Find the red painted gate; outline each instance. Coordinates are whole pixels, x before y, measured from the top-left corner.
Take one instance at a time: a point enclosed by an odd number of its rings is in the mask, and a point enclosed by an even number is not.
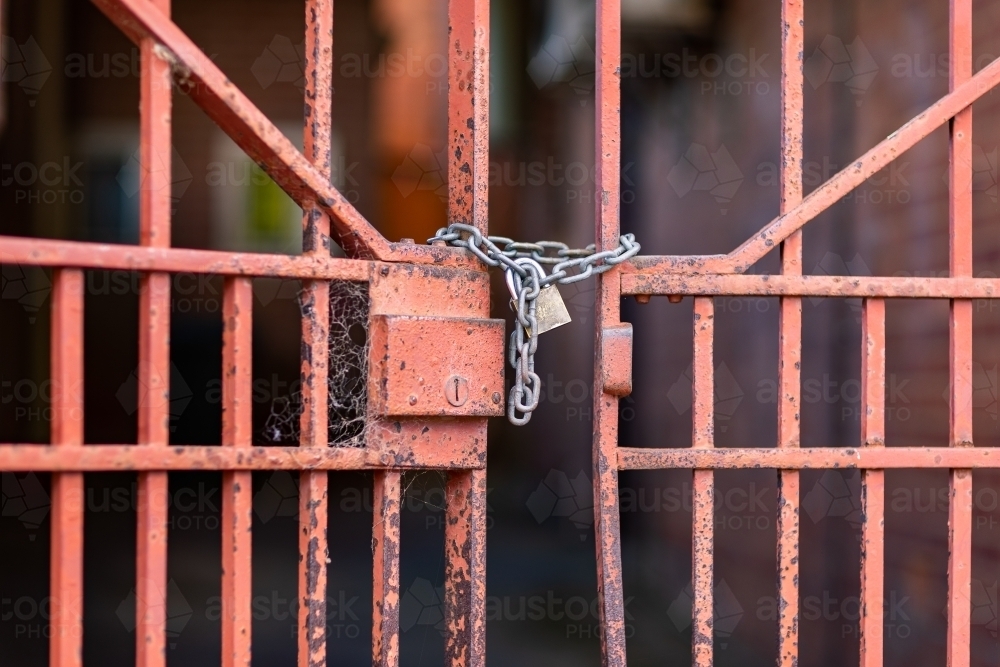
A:
[[[617,476],[620,470],[693,469],[692,664],[703,667],[713,664],[713,510],[714,470],[765,467],[779,471],[777,518],[778,664],[796,666],[799,655],[799,471],[803,469],[861,468],[862,499],[860,647],[862,667],[877,667],[883,664],[884,469],[896,468],[941,468],[950,470],[947,662],[950,667],[970,665],[972,469],[1000,467],[1000,449],[972,447],[972,298],[991,299],[1000,294],[1000,280],[972,278],[972,103],[1000,82],[1000,60],[972,75],[972,0],[950,0],[950,92],[803,199],[802,181],[804,0],[782,0],[781,196],[779,216],[728,255],[639,257],[599,278],[595,377],[604,379],[603,395],[596,391],[594,444],[595,516],[604,665],[626,665]],[[950,278],[802,276],[802,227],[946,122],[950,124]],[[692,440],[690,448],[619,448],[617,426],[621,347],[620,300],[628,294],[643,302],[653,295],[666,295],[675,302],[686,296],[694,297]],[[713,331],[715,296],[780,296],[778,438],[772,447],[714,449]],[[894,297],[950,300],[950,436],[947,448],[888,447],[885,441],[885,302]],[[802,297],[850,297],[863,299],[861,440],[856,443],[831,442],[824,448],[800,448]],[[620,0],[597,1],[598,203],[596,226],[597,249],[618,244],[620,132],[619,117]],[[748,269],[771,251],[781,252],[781,275],[746,275]]]
[[[446,660],[451,666],[485,664],[485,466],[487,417],[504,414],[502,323],[489,319],[487,267],[464,249],[387,242],[330,183],[333,0],[306,0],[306,123],[301,154],[169,19],[170,0],[93,0],[141,49],[141,244],[125,246],[0,237],[0,261],[54,268],[51,362],[54,397],[51,446],[0,443],[0,470],[53,472],[51,582],[53,599],[51,665],[81,665],[82,591],[83,472],[136,470],[147,502],[140,508],[137,553],[137,665],[165,665],[167,476],[171,470],[223,471],[223,665],[251,664],[251,471],[292,469],[300,473],[299,666],[326,664],[327,470],[375,470],[373,665],[398,665],[400,481],[403,470],[436,469],[449,471],[446,531]],[[693,470],[693,663],[705,667],[713,662],[713,470],[768,467],[779,471],[778,539],[779,663],[790,667],[798,662],[799,470],[807,468],[862,468],[861,665],[881,665],[885,468],[944,468],[950,471],[948,665],[969,665],[972,468],[1000,468],[1000,449],[972,447],[971,300],[996,298],[1000,280],[971,278],[971,103],[1000,82],[1000,61],[972,75],[971,0],[951,0],[951,92],[807,197],[802,198],[802,97],[803,0],[783,0],[781,215],[729,255],[636,257],[598,276],[594,460],[595,523],[604,664],[626,665],[618,496],[619,470],[678,468]],[[951,124],[950,278],[802,276],[802,227],[945,122]],[[303,208],[304,254],[298,258],[170,248],[171,86],[182,89]],[[620,322],[620,299],[633,294],[641,303],[653,295],[694,298],[693,429],[691,448],[622,448],[617,441],[618,400],[631,391],[631,326]],[[139,381],[151,391],[139,407],[138,443],[83,445],[82,359],[83,273],[88,268],[142,272]],[[780,296],[778,441],[768,448],[715,449],[713,443],[713,296]],[[950,301],[950,437],[947,448],[888,447],[884,439],[885,299],[944,298]],[[168,445],[170,273],[224,275],[223,440],[218,448]],[[810,296],[863,298],[863,410],[861,442],[799,448],[801,299]],[[449,0],[449,220],[487,232],[489,0]],[[255,276],[303,280],[300,447],[255,447],[250,437],[251,296]],[[371,334],[363,447],[342,447],[329,440],[328,379],[331,281],[367,283]],[[597,0],[596,251],[619,247],[620,79],[620,0]],[[781,275],[746,275],[746,271],[770,251],[781,251]],[[332,258],[330,240],[345,250],[349,259]],[[462,362],[463,352],[473,349],[481,363]]]
[[[51,665],[81,665],[83,590],[83,472],[138,471],[140,495],[149,500],[138,507],[136,665],[165,666],[167,569],[168,471],[222,470],[222,665],[251,664],[251,475],[254,470],[294,470],[300,474],[298,665],[326,665],[327,471],[375,470],[373,541],[373,665],[399,664],[399,564],[401,473],[416,468],[448,471],[445,541],[445,652],[450,665],[484,664],[486,417],[503,414],[503,321],[489,320],[489,280],[483,266],[462,250],[387,242],[330,183],[334,0],[306,0],[304,150],[302,154],[170,19],[170,0],[96,0],[95,4],[141,48],[140,147],[140,246],[110,245],[0,237],[0,262],[53,267],[51,354],[53,413],[50,446],[0,443],[0,470],[52,472]],[[192,99],[303,208],[303,254],[299,257],[171,249],[171,97],[174,86]],[[83,270],[112,269],[141,272],[139,383],[149,391],[138,407],[138,443],[83,445]],[[223,275],[223,436],[219,447],[169,447],[171,273]],[[252,281],[256,276],[302,280],[302,404],[298,447],[254,447],[251,438],[251,377]],[[486,229],[488,106],[488,3],[483,0],[453,0],[450,4],[449,154],[456,156],[449,173],[449,219]],[[372,368],[361,392],[368,392],[363,447],[338,446],[330,437],[328,377],[332,282],[366,283]],[[332,240],[351,258],[331,257]],[[496,363],[472,363],[478,354]],[[458,381],[466,393],[452,394]]]

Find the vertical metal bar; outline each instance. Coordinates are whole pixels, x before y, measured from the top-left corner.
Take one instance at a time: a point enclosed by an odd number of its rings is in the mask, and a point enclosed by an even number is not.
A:
[[[692,621],[692,664],[696,667],[710,667],[713,663],[714,633],[713,629],[714,593],[714,470],[694,470],[693,475],[692,500],[693,538],[692,584],[693,598]],[[714,448],[714,301],[712,297],[695,297],[694,302],[694,324],[692,410],[692,448]]]
[[[378,471],[375,476],[373,507],[373,600],[372,663],[374,667],[397,667],[399,663],[399,616],[400,594],[399,588],[400,546],[401,473],[393,471]]]
[[[881,667],[883,662],[884,608],[884,546],[885,474],[883,470],[863,470],[862,475],[862,497],[863,519],[861,545],[861,597],[859,629],[860,633],[860,667]],[[885,301],[881,299],[865,299],[863,303],[862,322],[862,392],[861,445],[867,447],[885,447]]]
[[[332,0],[308,0],[306,4],[305,67],[305,108],[304,155],[329,179],[331,175],[332,56],[333,12]],[[301,372],[303,409],[300,424],[301,435],[300,442],[303,446],[326,446],[328,442],[328,387],[327,383],[328,361],[329,287],[325,281],[308,281],[303,285],[302,306],[303,315]],[[305,205],[303,209],[303,255],[329,258],[330,252],[330,220],[317,206]]]
[[[484,233],[488,231],[489,151],[489,20],[490,0],[448,0],[449,91],[448,96],[449,174],[448,221],[473,225]],[[446,664],[452,667],[482,667],[485,663],[485,470],[451,472],[448,480],[445,537],[445,611],[447,630],[445,650]]]
[[[967,667],[970,661],[971,585],[972,475],[970,470],[952,470],[950,474],[947,661],[948,667]],[[954,277],[971,276],[973,267],[972,242],[972,110],[969,106],[955,116],[950,125],[950,196],[949,200],[950,246],[950,274]],[[952,300],[950,317],[950,445],[954,447],[973,446],[972,402],[972,302],[968,300]],[[950,0],[950,90],[972,77],[972,0]]]
[[[448,0],[449,22],[449,73],[448,106],[449,162],[448,185],[449,190],[448,222],[473,225],[485,233],[488,227],[489,145],[489,0]]]
[[[445,617],[447,628],[445,651],[445,664],[449,667],[485,667],[486,541],[486,470],[471,470],[450,472],[446,490],[447,501],[445,535]]]
[[[326,664],[326,597],[328,546],[327,533],[328,511],[328,476],[323,470],[300,473],[300,501],[298,659],[298,667],[318,667]],[[333,69],[333,0],[306,0],[305,65],[305,107],[304,154],[328,180],[331,175],[331,152]],[[302,302],[303,317],[301,375],[302,416],[300,446],[328,446],[328,378],[329,282],[313,281],[304,284]],[[319,208],[308,204],[303,207],[303,250],[306,255],[328,257],[330,252],[330,220]]]
[[[140,140],[141,185],[140,190],[140,244],[157,247],[169,247],[171,232],[171,76],[169,64],[156,53],[153,39],[141,41]],[[136,663],[139,667],[164,667],[166,645],[168,478],[166,471],[141,472],[138,477],[139,504],[137,508]],[[169,438],[171,280],[167,273],[150,273],[142,277],[139,314],[139,370],[138,441],[146,445],[168,446]],[[170,12],[170,0],[149,0],[168,17]]]
[[[802,198],[803,75],[804,27],[803,0],[782,0],[782,127],[780,213],[785,213],[800,203]],[[796,470],[778,470],[777,553],[779,614],[778,663],[781,667],[793,667],[798,662],[799,616],[799,529],[800,473]],[[784,297],[780,299],[779,332],[779,358],[778,447],[798,447],[800,443],[800,423],[802,303],[800,298]],[[797,231],[781,244],[781,270],[784,275],[802,275],[802,232]]]
[[[251,612],[252,582],[251,570],[252,473],[248,471],[225,471],[222,477],[222,663],[223,667],[251,667]],[[252,279],[243,277],[228,277],[225,281],[223,300],[223,356],[222,381],[223,413],[222,444],[226,447],[250,447],[252,443],[252,298]]]
[[[484,233],[488,231],[489,151],[489,0],[448,0],[449,91],[448,96],[449,174],[448,221],[473,225]],[[485,663],[485,471],[461,471],[451,473],[448,480],[445,537],[445,610],[447,630],[445,650],[446,664],[453,667],[482,667]]]
[[[298,625],[298,667],[320,667],[326,664],[326,597],[328,548],[327,543],[328,501],[328,481],[325,473],[301,473],[300,478],[300,502],[299,573],[298,582],[300,601]]]
[[[82,472],[52,474],[51,507],[52,512],[50,574],[51,580],[50,667],[80,667],[82,663],[83,517],[84,482]],[[53,277],[51,333],[51,361],[52,399],[51,444],[63,447],[78,447],[83,445],[83,283],[83,271],[75,269],[55,269]]]
[[[598,575],[597,579],[603,667],[623,667],[626,663],[625,624],[620,535],[619,482],[617,464],[618,432],[618,397],[605,391],[596,379],[603,377],[602,340],[605,329],[620,324],[621,271],[614,269],[598,277],[595,296],[595,365],[593,465],[596,558]],[[598,251],[618,247],[620,232],[620,193],[621,131],[620,118],[621,0],[596,0],[596,41],[595,84],[596,105],[595,140],[595,242]]]

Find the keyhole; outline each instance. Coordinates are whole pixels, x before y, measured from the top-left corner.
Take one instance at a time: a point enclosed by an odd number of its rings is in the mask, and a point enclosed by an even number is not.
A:
[[[452,406],[459,407],[465,404],[468,399],[468,383],[466,378],[457,375],[453,375],[448,378],[446,382],[445,392],[446,398]]]

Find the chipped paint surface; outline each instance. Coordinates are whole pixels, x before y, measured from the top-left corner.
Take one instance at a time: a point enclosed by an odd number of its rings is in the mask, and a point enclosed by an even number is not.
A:
[[[299,548],[298,591],[300,603],[298,617],[298,667],[319,667],[327,663],[326,594],[328,551],[328,473],[324,471],[309,471],[300,473]],[[303,155],[326,183],[330,183],[331,122],[333,87],[333,0],[305,0],[305,34]],[[328,444],[328,394],[330,310],[330,283],[326,281],[305,281],[300,296],[302,322],[300,386],[302,407],[299,444],[303,447],[320,447]],[[308,198],[301,202],[303,213],[303,254],[325,261],[330,258],[331,211],[322,205],[326,198],[319,196]],[[352,245],[361,226],[349,226],[352,235],[338,234],[337,239],[342,243],[349,238],[345,249],[358,253],[362,248]]]
[[[486,535],[486,470],[450,472],[446,490],[447,502],[445,532],[445,616],[447,631],[445,642],[445,664],[450,667],[485,667]]]
[[[448,223],[460,223],[474,226],[483,232],[487,232],[488,218],[489,165],[489,0],[448,0],[449,93],[448,106]]]
[[[248,471],[225,470],[222,478],[221,543],[222,583],[221,589],[222,643],[221,657],[223,667],[251,667],[252,597],[252,473]],[[223,356],[222,379],[223,404],[222,447],[248,449],[252,442],[252,318],[253,302],[252,281],[244,277],[226,277],[223,294]]]
[[[473,318],[449,318],[403,315],[373,315],[370,335],[371,369],[369,380],[369,407],[382,417],[449,416],[503,416],[504,406],[493,401],[493,393],[504,392],[505,342],[504,321]]]
[[[401,481],[402,475],[397,471],[380,471],[375,476],[373,509],[373,531],[372,546],[374,570],[373,575],[373,598],[372,665],[392,667],[399,664],[399,627],[400,589],[399,572],[401,519],[400,515],[402,491]]]
[[[605,667],[624,667],[626,661],[624,599],[622,579],[617,453],[618,445],[618,395],[594,388],[593,474],[598,598],[601,629],[602,663]],[[595,75],[596,114],[595,131],[595,187],[603,195],[595,200],[595,238],[597,251],[618,247],[620,232],[620,185],[621,135],[620,118],[621,0],[598,0],[596,8],[597,23]],[[620,266],[598,276],[595,294],[595,378],[616,376],[611,358],[605,359],[601,353],[605,331],[620,324]]]

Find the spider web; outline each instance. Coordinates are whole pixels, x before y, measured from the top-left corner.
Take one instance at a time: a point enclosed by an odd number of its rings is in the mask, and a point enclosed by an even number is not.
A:
[[[343,281],[331,281],[330,287],[329,357],[328,370],[328,446],[343,447],[364,447],[367,408],[368,347],[367,342],[369,306],[368,284]],[[274,399],[264,429],[264,436],[273,443],[294,444],[299,442],[302,407],[301,390],[296,390],[288,396]],[[300,310],[303,302],[300,291]]]

